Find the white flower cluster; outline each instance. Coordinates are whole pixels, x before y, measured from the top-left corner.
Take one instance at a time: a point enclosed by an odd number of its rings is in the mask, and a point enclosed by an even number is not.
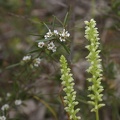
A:
[[[51,43],[47,44],[47,49],[53,51],[51,52],[56,52],[56,47],[54,43],[53,42],[49,42]],[[46,44],[43,42],[39,42],[38,45],[39,48],[44,48],[42,47]]]
[[[50,29],[49,28],[49,32],[47,32],[45,36],[44,35],[45,39],[49,39],[48,38],[53,36],[53,31],[52,33]]]
[[[64,29],[63,30],[59,32],[56,30],[55,30],[52,32],[49,28],[49,30],[44,37],[46,39],[50,38],[51,37],[58,37],[61,42],[65,42],[68,37],[70,37],[70,33]],[[47,49],[53,51],[51,52],[56,52],[56,47],[54,43],[52,42],[51,42],[47,44]],[[39,48],[43,48],[45,45],[45,43],[43,42],[39,42],[38,45]]]
[[[61,36],[59,38],[61,42],[65,42],[66,40],[66,38],[70,37],[70,32],[69,34],[67,30],[66,32],[64,28],[63,30],[59,35]]]
[[[53,36],[58,36],[60,41],[63,42],[67,41],[66,40],[66,38],[70,37],[70,33],[64,29],[63,30],[59,32],[56,30],[55,29],[52,33],[50,29],[49,32],[48,31],[44,37],[46,38],[44,39],[47,39]]]
[[[19,100],[15,100],[15,105],[21,105],[22,104],[22,100],[18,99]]]
[[[33,58],[29,55],[30,56],[24,56],[22,60],[23,63],[30,62],[28,61],[32,60],[31,63],[32,68],[34,67],[32,66],[37,67],[40,65],[41,61],[41,59],[39,58],[35,58],[34,60],[30,59]]]
[[[0,116],[0,120],[6,120],[6,117],[4,116]]]
[[[54,43],[52,42],[50,42],[47,47],[48,50],[52,50],[52,52],[56,52],[56,47]]]
[[[1,108],[1,109],[3,112],[4,114],[4,110],[5,111],[9,109],[9,105],[8,104],[4,104]],[[6,120],[6,118],[3,114],[3,116],[0,116],[0,120]]]
[[[34,59],[33,63],[34,61],[33,65],[36,67],[38,67],[40,65],[41,61],[41,59],[39,58],[38,58]]]
[[[8,110],[9,109],[9,105],[7,104],[6,104],[2,106],[1,109],[3,111]]]
[[[27,55],[29,56],[24,56],[22,60],[26,62],[30,60],[31,58],[31,56]]]

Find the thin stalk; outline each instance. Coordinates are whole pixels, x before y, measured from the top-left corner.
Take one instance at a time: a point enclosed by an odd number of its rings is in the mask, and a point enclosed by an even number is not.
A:
[[[99,120],[99,108],[97,108],[95,111],[96,116],[96,120]],[[96,88],[94,92],[94,93],[97,97],[97,95],[95,91],[97,91],[97,87],[95,83],[95,82],[94,80],[95,88]],[[96,98],[95,102],[98,107],[98,101],[98,100]],[[96,78],[96,80],[97,80],[97,79]]]
[[[92,0],[92,4],[91,13],[92,18],[94,18],[95,14],[94,15],[95,7],[95,0]]]
[[[99,120],[99,113],[97,108],[96,113],[96,120]]]
[[[71,40],[70,47],[70,51],[69,60],[71,63],[73,58],[74,52],[74,29],[73,29],[75,26],[75,12],[76,0],[67,0],[69,15],[69,19],[68,28],[70,32],[70,37],[71,35],[70,40],[71,38],[70,42]]]

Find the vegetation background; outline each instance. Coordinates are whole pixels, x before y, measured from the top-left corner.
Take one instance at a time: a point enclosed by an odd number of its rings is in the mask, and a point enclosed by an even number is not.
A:
[[[85,58],[89,52],[85,48],[87,42],[84,37],[84,21],[93,18],[97,21],[97,26],[100,34],[101,42],[101,50],[102,48],[101,56],[103,61],[102,63],[104,71],[103,84],[105,89],[103,98],[106,105],[100,111],[100,116],[101,120],[120,120],[120,51],[120,0],[24,0],[0,0],[0,99],[1,97],[0,106],[6,103],[10,104],[10,109],[8,112],[8,120],[67,120],[67,116],[64,110],[63,104],[61,100],[63,93],[61,89],[60,71],[59,64],[59,54],[65,54],[71,64],[72,73],[74,74],[75,84],[76,82],[75,88],[77,91],[77,98],[79,102],[79,106],[81,109],[80,114],[83,120],[94,120],[94,114],[90,112],[90,106],[86,105],[88,91],[87,90],[88,82],[85,80],[88,76],[85,70],[90,66],[88,64]],[[59,50],[57,54],[54,56],[44,54],[45,59],[40,64],[39,68],[35,69],[30,69],[28,65],[22,66],[18,66],[6,69],[9,65],[15,64],[20,62],[23,57],[32,49],[34,44],[36,40],[40,39],[40,36],[45,34],[47,31],[43,23],[44,22],[50,27],[55,15],[59,20],[63,21],[67,12],[69,13],[69,18],[67,22],[67,28],[71,35],[71,41],[69,45],[71,50],[71,54],[69,57],[64,50]],[[21,99],[24,103],[18,107],[14,107],[14,99]],[[11,94],[10,98],[6,97],[7,93]],[[58,21],[56,24],[60,26]],[[55,61],[52,57],[56,57]]]

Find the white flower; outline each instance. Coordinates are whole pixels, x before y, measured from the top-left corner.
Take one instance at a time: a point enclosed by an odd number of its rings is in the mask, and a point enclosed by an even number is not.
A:
[[[47,50],[52,50],[55,46],[53,42],[50,42],[47,47],[49,49]]]
[[[56,52],[56,47],[54,46],[52,50],[52,52]]]
[[[44,46],[44,42],[39,42],[38,45],[39,48],[42,48]]]
[[[0,120],[6,120],[6,117],[4,116],[0,116]]]
[[[47,50],[52,50],[52,52],[56,52],[56,47],[54,43],[52,42],[50,42],[47,47],[49,49]]]
[[[46,39],[53,36],[53,34],[49,28],[49,33],[48,31],[44,37],[46,38],[44,39]]]
[[[34,66],[37,67],[38,67],[41,62],[41,59],[40,58],[36,58],[34,61]]]
[[[7,110],[9,109],[9,105],[7,104],[6,104],[2,106],[1,109],[2,111]]]
[[[67,30],[66,32],[64,28],[61,34],[62,37],[69,37],[70,36],[70,32],[69,34]]]
[[[31,58],[31,56],[24,56],[22,60],[25,61],[29,61]]]
[[[70,32],[69,34],[67,30],[66,32],[64,28],[63,30],[59,35],[61,36],[59,38],[61,42],[64,41],[65,42],[67,37],[70,37]]]
[[[6,96],[9,97],[12,95],[9,93],[7,93]]]
[[[64,37],[61,37],[59,38],[61,42],[64,41],[65,42],[66,41]]]
[[[20,100],[15,100],[15,105],[21,105],[22,103],[22,101]]]
[[[54,30],[54,34],[57,35],[59,34],[57,30]]]

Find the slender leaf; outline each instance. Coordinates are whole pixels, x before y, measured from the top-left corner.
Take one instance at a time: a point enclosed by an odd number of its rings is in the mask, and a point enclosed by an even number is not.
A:
[[[43,24],[49,31],[49,28],[46,23],[43,22]]]
[[[63,24],[60,19],[53,15],[59,23],[63,26]]]
[[[68,48],[64,43],[60,42],[59,42],[64,48],[67,52],[69,54],[70,54],[70,50]]]
[[[21,63],[18,63],[11,65],[5,68],[8,69],[13,68],[19,66],[20,64]]]
[[[40,50],[40,48],[39,48],[32,50],[27,53],[32,53],[36,52]]]
[[[40,34],[31,34],[33,33],[29,34],[29,35],[38,36],[44,36]]]
[[[67,12],[65,16],[63,24],[64,26],[65,27],[68,20],[69,13]]]
[[[43,42],[55,39],[55,37],[50,37],[50,38],[38,40],[35,41],[37,42]]]
[[[53,26],[53,30],[54,30],[56,17],[54,16],[52,17],[54,17],[52,25]]]
[[[53,115],[56,120],[58,120],[56,113],[53,109],[48,103],[36,96],[33,96],[34,98],[44,104],[49,110]]]

